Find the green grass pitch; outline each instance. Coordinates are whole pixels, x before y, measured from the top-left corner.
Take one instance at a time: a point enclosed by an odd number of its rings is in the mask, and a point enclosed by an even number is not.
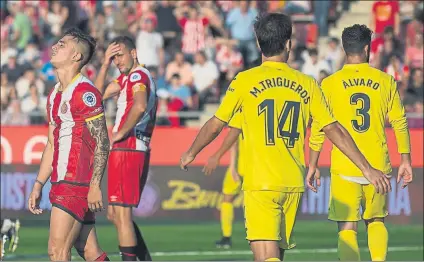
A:
[[[212,223],[185,224],[155,223],[138,221],[140,228],[151,252],[154,260],[168,261],[173,260],[213,260],[217,261],[242,260],[252,260],[252,256],[245,238],[244,226],[242,222],[236,222],[233,231],[233,248],[229,250],[217,250],[213,243],[220,238],[220,226],[218,222]],[[298,221],[296,225],[296,233],[297,247],[292,251],[287,251],[285,261],[333,261],[338,260],[336,251],[337,245],[337,238],[336,225],[328,221]],[[387,259],[394,261],[423,261],[423,225],[388,225],[389,235],[389,253]],[[20,244],[18,250],[13,254],[7,253],[5,261],[20,260],[44,261],[48,259],[47,252],[48,227],[44,226],[26,226],[23,221],[20,233]],[[119,261],[116,232],[114,227],[106,222],[97,226],[97,231],[102,248],[109,253],[111,260]],[[370,260],[364,226],[361,225],[358,237],[362,260]],[[73,250],[73,260],[81,260]]]

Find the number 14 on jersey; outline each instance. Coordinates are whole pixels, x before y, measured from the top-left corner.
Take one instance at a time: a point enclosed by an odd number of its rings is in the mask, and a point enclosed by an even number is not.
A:
[[[286,101],[281,109],[276,108],[275,101],[274,99],[266,99],[258,105],[258,116],[264,115],[265,140],[266,146],[271,146],[275,145],[275,134],[277,134],[277,138],[283,139],[285,143],[288,148],[293,148],[296,142],[299,138],[298,126],[300,109],[300,102],[290,101]],[[279,112],[276,117],[275,112]]]

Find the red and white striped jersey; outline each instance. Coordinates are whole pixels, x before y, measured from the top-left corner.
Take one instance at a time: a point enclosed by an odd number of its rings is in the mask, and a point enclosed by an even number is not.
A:
[[[158,102],[155,83],[149,71],[139,64],[129,75],[121,74],[115,81],[120,85],[121,89],[117,102],[117,111],[115,123],[113,128],[113,132],[118,132],[126,121],[133,104],[133,98],[135,87],[144,86],[147,93],[147,105],[146,110],[138,123],[134,127],[133,131],[129,133],[127,138],[113,144],[113,149],[119,149],[145,151],[149,151],[149,144],[155,126],[157,106]]]
[[[47,112],[50,124],[56,126],[53,133],[54,139],[54,152],[53,156],[51,181],[52,183],[65,182],[81,185],[89,185],[92,175],[93,170],[94,150],[97,143],[92,137],[85,123],[102,116],[105,112],[102,103],[102,96],[94,86],[92,82],[82,75],[78,73],[64,91],[59,91],[60,83],[57,84],[49,95],[47,105]]]
[[[206,45],[206,37],[209,21],[207,18],[191,19],[186,18],[182,18],[178,21],[183,30],[182,43],[182,51],[186,54],[194,54],[199,51],[205,49]]]

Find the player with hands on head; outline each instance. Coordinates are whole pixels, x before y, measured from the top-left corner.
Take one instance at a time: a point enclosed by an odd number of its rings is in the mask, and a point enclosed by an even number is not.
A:
[[[347,131],[333,117],[328,108],[320,88],[315,80],[289,67],[287,62],[291,49],[292,23],[289,17],[283,14],[270,13],[259,16],[254,25],[257,41],[262,53],[262,65],[239,73],[231,83],[221,104],[215,115],[204,124],[190,148],[181,156],[181,168],[185,170],[201,150],[216,138],[224,127],[241,108],[241,127],[247,165],[243,180],[245,226],[249,243],[255,260],[269,260],[276,261],[283,259],[285,250],[292,248],[296,245],[293,236],[293,230],[300,201],[305,188],[304,179],[305,170],[304,155],[304,147],[307,125],[311,117],[319,131],[323,131],[336,146],[369,178],[376,180],[384,193],[390,191],[390,184],[388,179],[381,171],[374,169],[360,151]]]
[[[117,110],[115,124],[112,131],[112,146],[108,166],[108,196],[109,200],[108,219],[113,222],[118,232],[119,247],[123,261],[137,260],[151,260],[149,252],[137,224],[133,221],[132,208],[138,206],[148,176],[150,153],[150,141],[155,127],[157,103],[158,103],[155,83],[149,71],[143,66],[138,64],[136,47],[132,39],[126,36],[119,36],[112,40],[106,51],[103,64],[96,80],[96,86],[105,99],[118,95],[117,104]],[[105,81],[107,72],[112,62],[122,74],[106,86]]]
[[[95,227],[95,212],[101,211],[103,207],[101,184],[107,162],[110,147],[101,95],[90,80],[81,74],[81,70],[88,62],[94,53],[96,42],[93,38],[75,27],[68,30],[58,42],[52,46],[51,60],[59,81],[48,96],[47,107],[47,113],[49,122],[48,133],[48,140],[44,150],[39,171],[27,204],[31,213],[38,215],[44,211],[39,207],[43,186],[50,179],[52,185],[49,196],[52,205],[48,246],[48,253],[51,260],[58,261],[69,261],[71,257],[71,248],[75,247],[82,259],[93,261],[102,261],[109,260],[98,244]]]
[[[368,239],[368,245],[373,261],[384,261],[387,255],[388,233],[383,220],[388,214],[386,206],[386,197],[389,187],[381,178],[389,178],[392,171],[385,133],[385,121],[387,117],[394,130],[401,159],[397,180],[398,184],[403,179],[402,189],[412,182],[412,170],[410,152],[410,142],[408,126],[404,108],[395,81],[393,77],[369,65],[370,48],[372,35],[371,30],[364,25],[356,24],[350,27],[345,28],[342,34],[342,42],[347,58],[347,62],[342,69],[322,81],[321,87],[330,110],[339,123],[344,126],[371,165],[382,171],[385,176],[381,177],[370,176],[361,170],[335,146],[331,153],[331,193],[328,218],[337,222],[339,231],[338,242],[339,259],[343,261],[360,261],[360,254],[357,239],[357,222],[363,219],[367,227]],[[320,174],[318,168],[318,158],[326,135],[313,123],[311,128],[309,169],[306,178],[307,187],[316,193],[320,183]],[[362,218],[360,211],[361,205],[363,209]]]

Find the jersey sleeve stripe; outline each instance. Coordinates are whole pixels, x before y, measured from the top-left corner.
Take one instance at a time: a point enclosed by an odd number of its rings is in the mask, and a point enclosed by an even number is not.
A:
[[[225,123],[227,123],[229,122],[225,121],[219,117],[215,114],[214,117],[221,121]]]
[[[102,117],[104,114],[105,113],[101,113],[97,115],[86,119],[86,120],[84,121],[89,122],[98,118]]]

